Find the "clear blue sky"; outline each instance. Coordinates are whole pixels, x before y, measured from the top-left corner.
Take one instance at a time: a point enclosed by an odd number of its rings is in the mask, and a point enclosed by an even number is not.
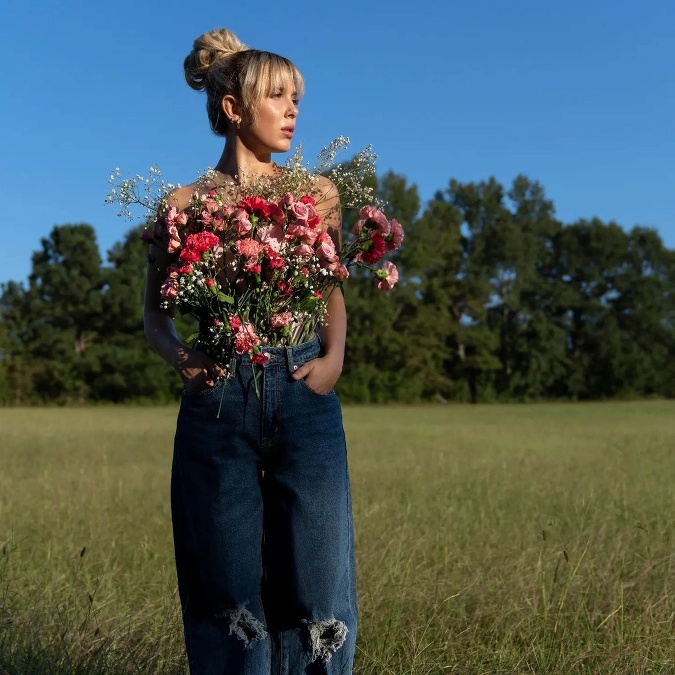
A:
[[[183,83],[182,62],[196,36],[215,27],[230,27],[248,45],[284,54],[297,63],[307,81],[295,139],[304,141],[305,156],[312,159],[323,145],[338,135],[350,136],[355,150],[371,142],[379,156],[378,171],[395,170],[417,184],[425,201],[453,177],[465,182],[494,176],[506,185],[521,171],[541,183],[563,222],[596,215],[629,228],[636,224],[656,227],[669,247],[675,248],[675,86],[675,3],[651,0],[595,0],[555,2],[540,0],[454,0],[406,3],[379,0],[327,2],[223,2],[197,3],[151,0],[111,2],[5,0],[0,6],[1,116],[0,199],[3,205],[1,281],[26,279],[32,253],[55,224],[86,222],[95,226],[102,254],[132,226],[104,205],[109,172],[118,165],[125,174],[145,173],[156,162],[167,180],[185,184],[218,159],[222,142],[209,132],[203,98]]]

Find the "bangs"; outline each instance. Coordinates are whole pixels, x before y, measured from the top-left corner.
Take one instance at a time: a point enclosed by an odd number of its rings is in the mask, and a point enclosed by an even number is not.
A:
[[[245,105],[248,109],[249,114],[253,115],[258,103],[274,91],[285,87],[289,80],[293,82],[297,97],[301,98],[304,92],[304,82],[301,74],[295,65],[289,60],[276,54],[268,52],[257,52],[247,68],[245,78],[242,84],[242,96]]]

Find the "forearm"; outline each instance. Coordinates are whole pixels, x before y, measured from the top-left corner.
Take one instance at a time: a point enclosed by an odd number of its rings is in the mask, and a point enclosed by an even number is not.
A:
[[[175,368],[178,368],[185,358],[186,350],[186,346],[181,342],[176,333],[173,321],[170,315],[161,311],[146,311],[144,314],[144,329],[146,337],[151,346],[158,355],[170,365]]]
[[[335,363],[336,367],[341,371],[343,366],[346,336],[347,317],[343,294],[339,287],[335,287],[330,296],[328,303],[328,310],[327,323],[320,329],[319,334],[325,348],[325,357]]]

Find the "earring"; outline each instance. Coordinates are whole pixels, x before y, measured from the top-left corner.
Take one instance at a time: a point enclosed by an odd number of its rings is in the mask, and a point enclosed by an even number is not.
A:
[[[236,125],[237,130],[239,130],[241,125],[241,119],[229,118],[229,120],[231,123]]]

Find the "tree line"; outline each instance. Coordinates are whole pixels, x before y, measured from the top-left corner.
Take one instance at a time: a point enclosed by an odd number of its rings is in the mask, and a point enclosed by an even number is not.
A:
[[[675,252],[666,248],[655,229],[636,226],[628,232],[615,223],[592,218],[563,225],[540,184],[520,174],[508,189],[495,180],[463,183],[453,180],[422,208],[417,187],[399,174],[390,172],[372,181],[379,197],[388,202],[387,217],[395,217],[406,227],[406,239],[395,260],[400,272],[399,284],[387,294],[375,289],[372,281],[356,271],[344,285],[349,321],[346,359],[338,390],[344,402],[361,402],[583,400],[622,397],[675,397]],[[147,251],[138,238],[143,226],[135,227],[101,259],[93,227],[85,223],[56,226],[33,255],[29,283],[3,283],[0,296],[0,403],[7,405],[55,402],[168,402],[179,397],[181,379],[149,349],[143,333],[142,301]],[[186,337],[195,329],[189,317],[176,317],[178,334]],[[355,219],[352,212],[344,212],[345,237]]]

